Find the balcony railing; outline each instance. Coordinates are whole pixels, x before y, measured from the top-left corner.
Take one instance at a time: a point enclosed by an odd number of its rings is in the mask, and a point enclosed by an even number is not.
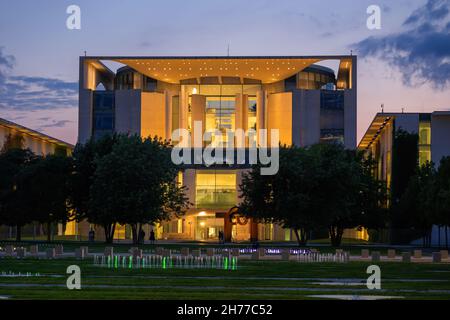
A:
[[[196,193],[196,208],[226,209],[233,207],[236,203],[236,198],[237,194],[235,189],[219,187],[213,189],[210,187],[205,187],[197,186]]]

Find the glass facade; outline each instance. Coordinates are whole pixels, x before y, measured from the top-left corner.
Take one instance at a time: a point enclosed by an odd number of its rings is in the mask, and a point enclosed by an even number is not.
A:
[[[218,139],[212,135],[212,144],[218,146],[225,145],[227,142],[226,130],[234,131],[236,128],[235,122],[236,102],[236,94],[246,94],[248,97],[248,128],[256,128],[256,92],[261,89],[261,84],[255,84],[245,85],[240,84],[238,85],[185,85],[185,89],[189,92],[189,104],[188,127],[190,130],[192,128],[191,107],[191,100],[192,94],[198,94],[206,96],[206,105],[205,116],[206,120],[205,129],[207,131],[213,132],[217,130],[221,132],[221,137]]]
[[[218,218],[214,215],[208,214],[210,215],[206,214],[201,216],[197,216],[195,219],[195,235],[196,240],[210,240],[214,239],[214,240],[218,239],[219,231],[223,231],[223,227],[224,223],[223,218]]]
[[[306,68],[301,72],[297,74],[297,88],[302,89],[306,89],[315,90],[320,89],[324,86],[332,84],[335,84],[335,78],[333,73],[325,72],[321,72],[317,70],[310,68]],[[289,88],[289,78],[286,81],[286,87]]]
[[[339,91],[321,90],[320,115],[320,142],[325,143],[335,142],[344,143],[344,91]]]
[[[130,69],[128,70],[119,71],[115,79],[115,86],[116,90],[126,90],[133,89],[134,83],[134,71]]]
[[[198,171],[196,175],[196,184],[195,188],[196,192],[195,200],[196,208],[228,209],[236,205],[237,198],[236,183],[236,172],[225,170],[220,170],[216,171]]]
[[[115,98],[114,91],[93,91],[93,134],[94,138],[98,138],[105,134],[110,134],[114,131],[114,126]]]

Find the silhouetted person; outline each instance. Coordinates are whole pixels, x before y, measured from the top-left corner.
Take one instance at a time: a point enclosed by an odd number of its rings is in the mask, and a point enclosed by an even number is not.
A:
[[[138,238],[138,242],[141,244],[143,244],[145,239],[145,233],[142,228],[141,230],[140,228],[140,230]]]
[[[151,230],[149,239],[151,244],[154,244],[155,240],[155,234],[153,230]]]
[[[89,242],[94,242],[95,238],[95,232],[92,228],[89,232],[88,236],[89,238]]]

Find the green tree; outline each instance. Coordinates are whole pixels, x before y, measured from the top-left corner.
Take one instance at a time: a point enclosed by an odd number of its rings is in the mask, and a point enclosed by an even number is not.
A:
[[[2,224],[16,227],[16,240],[21,241],[21,228],[25,225],[33,220],[33,207],[27,204],[30,199],[26,189],[21,182],[22,172],[39,159],[28,149],[11,148],[13,149],[4,149],[0,154],[0,224]]]
[[[314,212],[314,209],[310,200],[314,182],[310,170],[311,163],[307,153],[304,149],[293,146],[289,147],[284,146],[280,147],[279,158],[279,172],[275,175],[261,175],[260,172],[261,165],[254,165],[251,171],[244,175],[240,187],[242,194],[242,201],[239,208],[243,214],[254,219],[268,223],[277,223],[294,231],[299,245],[306,245],[308,238],[308,234],[314,227],[317,217]]]
[[[450,157],[443,157],[440,162],[440,165],[437,171],[436,176],[436,187],[437,191],[436,196],[436,223],[440,226],[444,226],[446,248],[448,248],[448,228],[450,225]]]
[[[117,135],[110,153],[94,159],[95,167],[92,184],[90,188],[88,216],[89,221],[104,226],[106,242],[112,242],[115,228],[117,223],[131,225],[134,243],[138,243],[138,235],[142,225],[148,223],[152,224],[161,221],[180,216],[185,213],[189,204],[184,194],[184,189],[177,184],[176,177],[179,169],[171,160],[171,148],[169,144],[156,138],[143,139],[139,136]]]
[[[64,225],[69,221],[70,217],[68,204],[69,192],[69,180],[72,169],[72,163],[71,158],[65,156],[55,155],[48,155],[39,159],[27,167],[20,173],[19,184],[23,191],[27,194],[25,203],[28,208],[33,211],[33,220],[47,225],[47,241],[51,241],[53,226],[57,223],[61,223]]]
[[[399,201],[398,208],[398,214],[407,227],[411,228],[417,232],[422,238],[424,247],[430,245],[431,237],[431,231],[435,218],[437,185],[436,182],[436,176],[433,164],[432,163],[428,163],[418,168],[415,175],[411,177],[406,189]]]
[[[380,183],[376,182],[372,176],[371,171],[361,153],[351,150],[346,150],[341,144],[321,144],[310,147],[314,154],[316,171],[315,176],[321,190],[315,194],[317,207],[316,211],[322,219],[321,223],[327,226],[330,238],[331,244],[336,247],[341,245],[343,233],[345,229],[363,226],[369,222],[373,223],[379,219],[379,209],[382,205],[383,194]]]
[[[90,195],[91,188],[98,161],[103,157],[111,152],[114,145],[118,138],[116,134],[111,135],[105,135],[97,139],[92,138],[83,144],[77,144],[72,154],[73,164],[73,171],[70,177],[70,181],[69,186],[70,190],[69,195],[69,204],[75,219],[78,222],[88,218]]]
[[[365,158],[362,153],[357,155],[357,161],[361,163],[360,180],[359,206],[361,211],[360,222],[358,227],[362,227],[374,231],[380,231],[381,229],[385,229],[389,220],[388,199],[388,193],[386,181],[379,180],[374,177],[373,173],[376,167],[376,162],[371,158]]]
[[[318,144],[305,149],[294,147],[280,147],[279,169],[278,174],[271,176],[261,176],[259,172],[259,165],[253,167],[251,171],[244,176],[241,186],[242,195],[243,199],[240,206],[241,211],[247,216],[261,220],[279,223],[285,227],[293,229],[300,245],[306,244],[308,233],[316,228],[322,227],[327,228],[333,246],[340,246],[344,229],[362,226],[379,227],[384,226],[386,197],[385,184],[373,178],[371,172],[371,163],[363,158],[362,154],[347,150],[339,144]],[[382,219],[381,223],[376,219]]]
[[[407,243],[415,236],[411,230],[405,229],[409,222],[407,221],[408,217],[402,214],[399,206],[400,200],[407,188],[411,178],[416,174],[418,163],[418,135],[414,133],[410,133],[400,128],[394,134],[392,153],[392,176],[390,190],[390,234],[391,242],[396,243]]]
[[[0,153],[4,153],[8,150],[15,149],[24,149],[24,139],[22,135],[9,133],[6,137],[1,150],[0,149]]]

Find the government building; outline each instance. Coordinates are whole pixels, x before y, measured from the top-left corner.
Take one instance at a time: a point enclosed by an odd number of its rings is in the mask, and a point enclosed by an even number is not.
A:
[[[79,75],[79,123],[78,142],[83,143],[92,137],[96,138],[113,132],[137,134],[143,137],[157,136],[170,141],[175,129],[185,129],[194,134],[193,123],[201,121],[203,131],[214,132],[210,141],[227,142],[226,130],[278,129],[280,144],[306,146],[318,143],[340,142],[348,149],[356,149],[357,91],[357,56],[344,56],[202,57],[148,57],[86,56],[80,57]],[[177,240],[197,240],[202,241],[217,240],[219,232],[224,232],[226,241],[294,241],[293,232],[278,225],[256,223],[250,220],[238,219],[233,221],[229,219],[230,209],[239,204],[239,186],[243,173],[250,168],[249,163],[244,164],[207,166],[199,164],[181,166],[178,181],[186,186],[188,199],[193,204],[184,217],[144,228],[146,235],[153,227],[158,239]],[[86,235],[91,227],[86,221],[79,224],[73,222],[66,226],[65,235]],[[367,240],[367,231],[347,230],[344,236]],[[129,239],[131,234],[126,226],[119,226],[114,239]],[[245,142],[245,148],[252,144],[261,145],[258,137],[248,137]],[[338,67],[335,71],[320,64],[327,61],[334,61]],[[122,66],[115,71],[107,67],[111,61]],[[100,237],[104,233],[99,230],[95,234]],[[191,146],[204,148],[203,144]]]
[[[63,141],[11,121],[1,118],[0,119],[0,150],[6,149],[5,143],[9,143],[9,147],[28,149],[37,155],[44,156],[50,154],[57,154],[70,156],[74,148],[72,144]],[[26,237],[38,237],[44,235],[44,226],[36,223],[26,225],[22,229],[22,234]],[[15,237],[15,232],[16,228],[5,226],[0,226],[0,238],[11,238]],[[63,225],[58,225],[58,232],[61,236],[63,233]]]
[[[418,165],[421,166],[428,162],[431,162],[438,166],[442,157],[450,156],[450,111],[436,111],[429,113],[377,113],[359,144],[358,148],[374,159],[377,165],[377,169],[375,175],[380,180],[386,181],[388,189],[391,187],[393,160],[393,155],[396,151],[395,134],[401,130],[411,134],[417,134],[418,138],[417,152]]]
[[[393,176],[398,175],[395,169],[407,165],[405,162],[415,161],[417,165],[421,166],[429,162],[433,163],[435,168],[439,167],[441,159],[450,155],[450,111],[435,111],[430,113],[387,113],[383,112],[376,115],[358,145],[358,149],[364,152],[366,156],[370,157],[376,162],[376,168],[374,175],[378,180],[386,181],[387,189],[391,190]],[[398,145],[402,142],[396,142],[396,136],[402,131],[417,137],[417,146],[414,146],[415,158],[411,158],[411,152],[404,155],[400,154],[406,149]],[[431,244],[436,245],[445,241],[445,228],[436,225],[432,227],[431,236]],[[419,239],[412,243],[421,244],[421,240]],[[450,231],[447,236],[450,236]]]

